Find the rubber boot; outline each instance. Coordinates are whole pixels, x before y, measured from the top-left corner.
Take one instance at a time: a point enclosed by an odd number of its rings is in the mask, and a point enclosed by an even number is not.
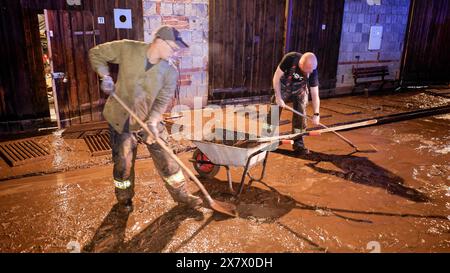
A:
[[[310,153],[309,149],[306,148],[304,144],[303,137],[302,138],[295,140],[293,147],[295,152],[299,155],[301,156],[310,155]]]
[[[134,206],[132,201],[134,194],[134,190],[132,189],[128,189],[124,190],[116,188],[115,189],[115,193],[118,205],[119,205],[119,208],[123,209],[126,211],[132,212],[134,210]]]
[[[165,183],[165,185],[170,194],[174,200],[178,203],[184,204],[191,208],[199,208],[203,202],[202,199],[189,193],[187,189],[185,181],[181,181],[183,182],[176,182],[171,184]]]

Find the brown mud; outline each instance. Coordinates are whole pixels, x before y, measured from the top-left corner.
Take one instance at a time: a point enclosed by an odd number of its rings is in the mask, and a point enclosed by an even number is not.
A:
[[[443,115],[342,132],[356,144],[376,146],[378,153],[354,153],[353,149],[331,134],[306,138],[305,143],[312,152],[309,156],[296,156],[290,146],[284,146],[269,155],[266,175],[262,182],[247,186],[238,200],[228,193],[227,177],[224,167],[214,179],[200,179],[214,199],[237,203],[239,218],[228,218],[215,214],[209,209],[190,210],[173,202],[155,170],[151,159],[139,160],[136,165],[136,193],[133,212],[124,211],[116,205],[111,175],[112,167],[106,158],[103,163],[84,169],[4,181],[0,183],[0,252],[69,252],[72,244],[79,245],[82,252],[369,252],[378,243],[381,252],[450,252],[450,122],[450,115]],[[371,97],[366,106],[364,96],[328,100],[334,103],[341,102],[367,109],[356,115],[329,113],[333,116],[322,121],[328,124],[397,112],[394,106],[404,111],[420,108],[421,102],[433,107],[449,100],[432,96],[425,99],[420,93],[407,96],[403,94],[387,97]],[[243,168],[232,168],[236,188]],[[192,152],[180,154],[182,161],[189,165]],[[53,145],[77,149],[65,141]],[[89,157],[82,155],[72,161],[81,163]],[[189,189],[200,195],[194,184],[189,182]],[[284,111],[282,119],[290,119],[290,113]],[[262,170],[259,166],[251,170],[254,175]],[[63,155],[60,163],[66,162]]]

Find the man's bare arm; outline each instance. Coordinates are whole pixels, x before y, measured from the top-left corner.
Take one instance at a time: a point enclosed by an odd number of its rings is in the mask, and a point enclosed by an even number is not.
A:
[[[315,113],[320,113],[320,99],[319,92],[319,88],[318,86],[316,87],[312,87],[310,88],[312,100],[312,104],[314,112]]]
[[[312,104],[314,113],[320,113],[320,104],[319,87],[317,86],[315,87],[311,87],[310,89],[312,100]],[[320,122],[320,116],[313,116],[313,121],[314,125],[318,125]]]
[[[284,102],[282,98],[281,91],[281,84],[280,80],[284,73],[280,68],[281,67],[278,67],[274,75],[273,80],[273,85],[275,93],[276,101],[279,106],[284,107]]]

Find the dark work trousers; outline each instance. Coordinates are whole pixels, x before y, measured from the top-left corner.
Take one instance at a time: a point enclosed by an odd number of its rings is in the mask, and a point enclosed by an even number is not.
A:
[[[303,92],[298,92],[296,95],[289,91],[286,91],[282,89],[281,94],[283,99],[286,103],[293,102],[293,108],[306,116],[306,110],[308,102],[308,93],[306,90]],[[297,133],[305,131],[307,127],[307,121],[306,117],[302,117],[293,113],[292,124],[292,133]],[[274,94],[271,99],[272,106],[269,111],[267,119],[267,124],[274,126],[279,126],[280,117],[282,112],[282,108],[278,106],[278,117],[274,118],[276,123],[272,124],[272,107],[276,107],[276,98]],[[304,148],[304,141],[302,136],[294,141],[294,148]],[[272,131],[276,130],[272,127]]]
[[[129,123],[126,122],[124,132],[120,134],[110,126],[112,152],[114,165],[113,174],[115,185],[115,191],[118,202],[125,202],[133,198],[135,193],[134,189],[135,185],[135,161],[137,153],[138,138],[135,133],[128,131]],[[163,180],[166,178],[176,174],[180,171],[180,166],[157,144],[155,143],[147,146],[153,160],[153,162]],[[160,123],[158,126],[159,133],[159,137],[163,140],[167,141],[168,137],[168,132],[164,125]]]

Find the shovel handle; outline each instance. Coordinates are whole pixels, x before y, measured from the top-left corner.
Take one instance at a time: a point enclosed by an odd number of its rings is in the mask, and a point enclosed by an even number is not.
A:
[[[351,146],[353,148],[357,150],[358,148],[349,140],[340,134],[333,130],[334,131],[330,131],[340,138],[345,142]],[[286,105],[284,108],[298,115],[308,119],[311,120],[312,120],[310,117],[297,111],[294,109]],[[319,123],[319,125],[326,129],[330,129],[327,126],[321,123]]]
[[[311,137],[317,136],[321,136],[321,132],[317,131],[312,131],[308,133],[308,136],[313,136]]]

